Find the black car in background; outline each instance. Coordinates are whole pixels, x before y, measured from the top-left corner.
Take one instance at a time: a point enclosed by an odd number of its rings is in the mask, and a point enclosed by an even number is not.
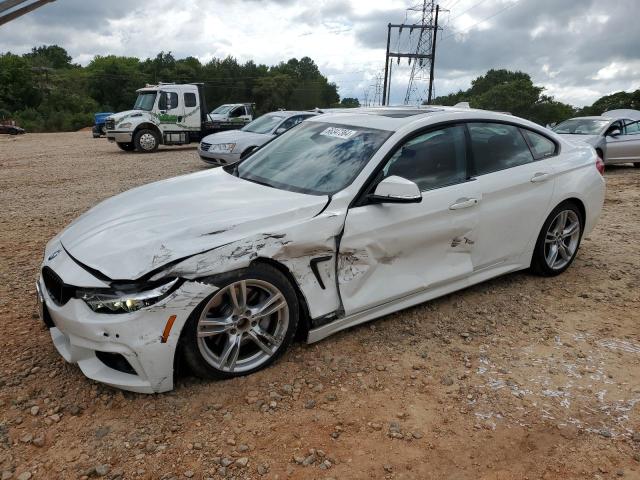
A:
[[[0,134],[6,134],[13,135],[24,134],[25,130],[24,129],[14,125],[1,125],[0,123]]]

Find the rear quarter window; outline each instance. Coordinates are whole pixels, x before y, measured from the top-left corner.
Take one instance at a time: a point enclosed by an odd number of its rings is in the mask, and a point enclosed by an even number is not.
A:
[[[552,156],[554,156],[557,152],[557,145],[553,141],[542,135],[526,129],[521,129],[531,149],[531,151],[535,159],[538,160]]]

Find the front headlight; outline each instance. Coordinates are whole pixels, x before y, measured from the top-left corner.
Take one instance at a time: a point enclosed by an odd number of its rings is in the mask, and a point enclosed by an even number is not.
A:
[[[154,285],[147,284],[137,290],[135,286],[125,285],[108,290],[102,289],[77,289],[77,297],[85,301],[90,308],[95,312],[100,313],[129,313],[154,304],[163,299],[179,287],[180,283],[178,278],[174,278],[159,284],[156,281]]]
[[[215,144],[211,145],[209,151],[221,151],[230,152],[232,151],[236,144],[234,143],[223,143],[221,144]]]
[[[131,122],[125,122],[120,124],[116,127],[119,129],[129,128],[133,125],[132,124]]]

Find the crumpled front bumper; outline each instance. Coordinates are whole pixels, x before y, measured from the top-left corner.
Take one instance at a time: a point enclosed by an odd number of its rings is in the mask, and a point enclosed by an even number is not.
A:
[[[42,319],[50,322],[50,333],[55,347],[67,362],[77,364],[86,377],[121,389],[142,393],[155,393],[173,390],[174,359],[181,331],[189,316],[199,303],[216,290],[214,286],[197,282],[185,282],[181,287],[159,303],[132,313],[108,314],[93,312],[82,299],[71,298],[65,305],[57,305],[50,296],[41,278],[37,282],[38,300]],[[104,360],[110,359],[126,360],[130,368],[114,368],[114,362]],[[168,323],[173,323],[165,336]]]

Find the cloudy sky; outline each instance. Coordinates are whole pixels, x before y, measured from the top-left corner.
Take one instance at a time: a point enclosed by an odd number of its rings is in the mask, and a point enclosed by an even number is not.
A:
[[[374,99],[376,76],[383,72],[387,24],[415,21],[415,13],[406,11],[419,0],[58,0],[0,28],[0,52],[26,53],[34,45],[57,44],[67,49],[77,63],[87,64],[94,55],[116,54],[147,58],[161,51],[171,51],[177,58],[192,55],[204,62],[214,57],[233,56],[242,61],[251,59],[259,63],[273,64],[292,57],[309,56],[315,60],[322,72],[338,85],[341,96]],[[468,88],[472,79],[492,68],[518,69],[530,73],[536,83],[558,99],[579,106],[590,104],[599,97],[616,91],[640,89],[640,0],[440,0],[443,30],[439,33],[434,86],[438,95]],[[398,66],[394,61],[391,103],[401,103],[404,99],[409,71],[405,60]],[[402,38],[392,37],[392,49],[408,47],[411,41],[405,30]],[[418,85],[419,94],[425,91],[425,82]]]

